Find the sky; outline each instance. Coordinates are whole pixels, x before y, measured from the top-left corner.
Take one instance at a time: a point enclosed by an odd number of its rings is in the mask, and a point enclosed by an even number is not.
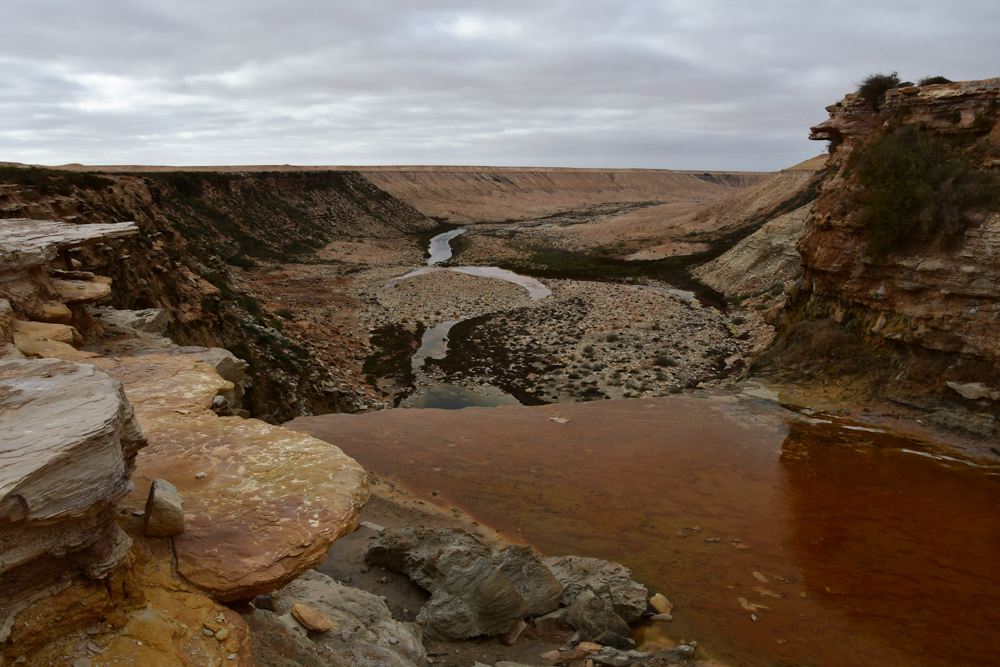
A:
[[[828,118],[824,107],[844,97],[867,73],[898,71],[905,80],[940,74],[959,81],[1000,76],[1000,3],[995,0],[826,0],[466,0],[5,0],[0,30],[0,160],[35,164],[296,165],[474,165],[772,171],[787,167],[822,152],[825,145],[807,140],[808,128]]]

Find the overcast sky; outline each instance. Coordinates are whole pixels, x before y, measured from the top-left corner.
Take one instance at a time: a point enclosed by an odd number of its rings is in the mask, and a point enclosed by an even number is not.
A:
[[[4,0],[0,32],[0,161],[52,164],[418,164],[778,170],[822,152],[824,144],[807,141],[808,127],[828,117],[824,110],[870,72],[898,70],[907,79],[940,74],[956,80],[1000,77],[999,0],[826,0],[494,0],[490,2],[426,0]]]

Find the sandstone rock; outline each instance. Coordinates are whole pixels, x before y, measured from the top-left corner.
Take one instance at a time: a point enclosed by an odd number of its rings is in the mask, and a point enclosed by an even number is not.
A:
[[[595,638],[608,631],[623,636],[628,636],[630,632],[628,624],[617,614],[611,604],[603,598],[597,596],[591,590],[587,589],[579,594],[568,608],[566,618],[568,623],[576,629],[586,632],[589,637]]]
[[[465,532],[407,528],[392,532],[372,542],[366,554],[366,561],[407,574],[413,581],[431,593],[431,597],[418,616],[429,634],[456,639],[507,633],[524,617],[544,614],[557,608],[561,592],[560,585],[529,547],[511,546],[501,550],[490,549]]]
[[[327,664],[364,667],[382,665],[389,667],[408,667],[421,666],[427,661],[418,626],[396,621],[380,598],[364,591],[347,587],[316,571],[309,571],[273,595],[280,613],[295,613],[294,608],[306,606],[326,617],[334,628],[345,628],[350,632],[346,639],[340,632],[328,632],[300,638],[299,646],[321,646],[323,654],[332,658]]]
[[[991,389],[982,383],[960,383],[948,381],[946,385],[965,398],[971,400],[976,400],[989,397],[991,393]]]
[[[664,596],[660,593],[657,593],[650,599],[649,603],[659,614],[671,614],[674,605]]]
[[[59,251],[97,243],[113,239],[130,237],[139,234],[135,222],[78,225],[59,222],[24,219],[7,219],[0,222],[0,266],[7,273],[23,272],[50,262],[58,256]]]
[[[91,315],[105,327],[117,327],[138,332],[160,335],[165,333],[170,321],[170,313],[165,309],[121,310],[111,308],[95,308],[90,310]]]
[[[54,360],[0,360],[0,563],[0,587],[4,592],[6,613],[0,623],[0,641],[8,636],[13,611],[64,573],[67,577],[79,572],[94,578],[104,577],[122,559],[130,542],[114,522],[114,504],[132,489],[128,480],[137,450],[146,443],[120,384],[89,366]]]
[[[50,323],[59,324],[71,324],[73,317],[72,311],[64,304],[58,301],[46,301],[34,305],[27,310],[27,315],[33,320]]]
[[[61,301],[66,304],[85,303],[91,303],[108,298],[111,294],[111,286],[110,281],[104,281],[96,278],[89,281],[54,279],[50,281],[52,287]]]
[[[30,339],[43,338],[75,347],[82,345],[83,341],[78,331],[73,327],[61,324],[37,322],[15,321],[13,326],[15,338],[19,335]]]
[[[171,537],[184,532],[184,516],[181,498],[173,485],[162,479],[157,479],[152,482],[144,513],[145,525],[144,531],[145,535],[155,537]]]
[[[586,558],[574,556],[548,558],[543,561],[562,586],[562,604],[570,606],[583,590],[590,590],[611,604],[615,612],[627,623],[631,623],[640,618],[646,609],[647,588],[631,579],[631,571],[621,564],[593,558]]]
[[[7,646],[14,657],[27,651],[29,665],[62,665],[68,662],[65,656],[89,658],[94,666],[124,665],[133,667],[170,666],[198,667],[223,664],[250,667],[254,664],[248,628],[238,614],[199,593],[176,575],[171,566],[169,549],[158,548],[137,534],[129,559],[109,575],[106,582],[74,582],[59,592],[41,599],[17,618]]]
[[[290,612],[303,626],[310,630],[317,632],[326,632],[337,626],[324,614],[302,603],[296,603],[291,606]]]
[[[122,382],[150,441],[149,452],[138,459],[134,482],[144,492],[155,478],[171,479],[184,499],[186,525],[184,533],[173,538],[180,573],[221,601],[242,600],[275,590],[322,561],[334,540],[354,529],[358,513],[367,497],[367,475],[363,469],[336,447],[299,433],[251,419],[221,418],[209,410],[215,396],[233,389],[233,384],[221,378],[212,367],[193,357],[165,354],[151,354],[133,357],[93,359],[93,363]],[[195,477],[201,470],[207,473],[203,480]]]

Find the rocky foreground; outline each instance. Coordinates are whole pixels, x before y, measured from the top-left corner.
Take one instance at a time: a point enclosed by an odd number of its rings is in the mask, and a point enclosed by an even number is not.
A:
[[[492,547],[464,531],[409,528],[390,533],[381,530],[365,556],[371,566],[398,570],[431,595],[414,618],[395,618],[383,598],[315,572],[336,540],[354,531],[369,493],[369,475],[337,448],[313,437],[247,417],[241,401],[247,386],[246,363],[223,349],[177,346],[163,335],[169,315],[161,310],[123,311],[95,304],[108,298],[112,282],[81,270],[64,251],[77,245],[108,243],[135,233],[133,225],[72,225],[24,220],[0,225],[6,255],[0,278],[0,464],[0,586],[0,664],[131,665],[419,665],[432,663],[423,641],[462,643],[493,635],[514,646],[531,621],[549,640],[531,664],[639,664],[655,655],[635,650],[628,625],[647,613],[647,594],[620,565],[576,559],[542,562],[529,547]],[[688,661],[695,648],[684,646],[662,650],[657,661]],[[67,269],[50,266],[58,258]]]

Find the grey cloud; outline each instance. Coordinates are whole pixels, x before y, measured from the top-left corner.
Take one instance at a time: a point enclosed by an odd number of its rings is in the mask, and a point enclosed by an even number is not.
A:
[[[36,0],[7,6],[0,32],[0,159],[44,163],[297,164],[469,164],[691,168],[700,169],[780,169],[818,153],[823,147],[805,139],[809,126],[826,118],[824,109],[870,72],[899,70],[904,77],[943,74],[955,79],[990,78],[1000,9],[995,2],[960,0],[950,3],[843,0],[820,4],[789,0],[575,0],[485,2],[448,0],[357,2],[230,0],[223,1],[105,0],[94,3]]]

